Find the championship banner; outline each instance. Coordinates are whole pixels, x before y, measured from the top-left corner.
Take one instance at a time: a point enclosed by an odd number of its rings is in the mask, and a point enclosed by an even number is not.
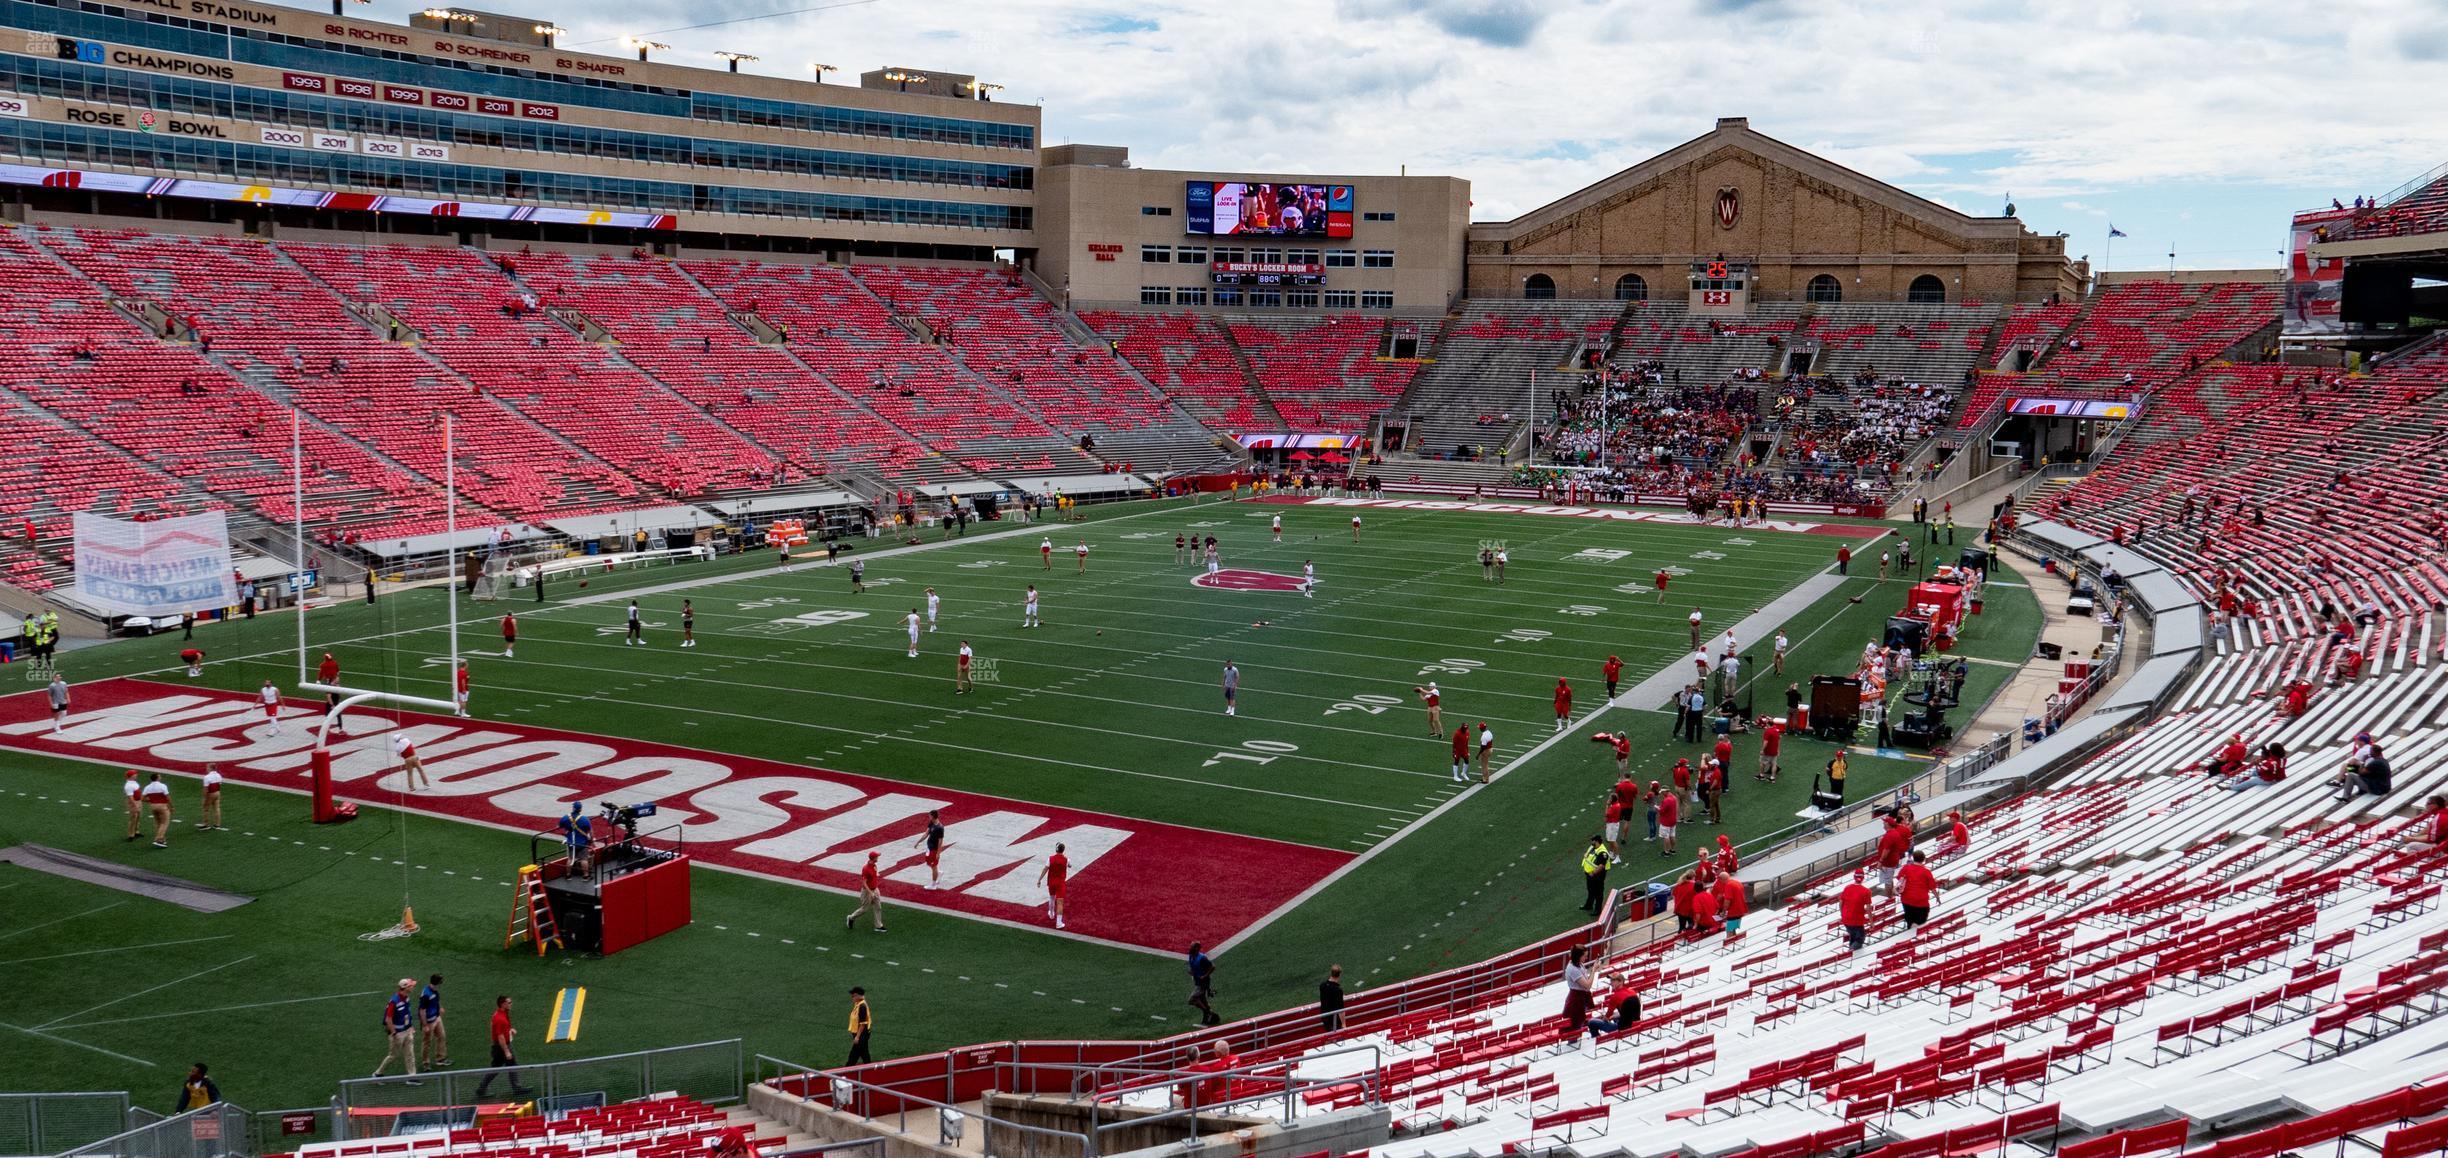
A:
[[[157,617],[232,606],[239,601],[232,563],[225,512],[217,512],[148,521],[123,521],[83,512],[73,515],[75,594],[82,603],[107,614]]]

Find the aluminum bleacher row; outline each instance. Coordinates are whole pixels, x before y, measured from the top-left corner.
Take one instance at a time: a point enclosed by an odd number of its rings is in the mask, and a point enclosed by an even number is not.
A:
[[[2238,646],[2277,645],[2314,671],[2329,651],[2321,605],[2346,612],[2376,601],[2380,619],[2351,642],[2377,665],[2405,651],[2436,656],[2447,641],[2448,567],[2442,566],[2436,496],[2448,487],[2448,352],[2435,345],[2396,356],[2368,376],[2339,377],[2274,366],[2206,367],[2151,402],[2125,447],[2084,480],[2038,505],[2040,512],[2169,565],[2198,591],[2210,592],[2222,571],[2260,611],[2230,624]],[[2188,527],[2180,519],[2186,499],[2216,505]]]
[[[531,1115],[498,1117],[470,1127],[357,1141],[310,1144],[293,1151],[297,1158],[457,1158],[464,1155],[497,1158],[698,1158],[735,1129],[745,1130],[745,1143],[757,1154],[781,1154],[790,1140],[779,1128],[743,1111],[716,1109],[686,1097],[661,1096],[549,1117]]]

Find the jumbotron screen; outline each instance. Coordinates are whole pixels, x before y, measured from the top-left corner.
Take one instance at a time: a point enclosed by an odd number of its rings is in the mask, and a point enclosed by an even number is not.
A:
[[[1191,181],[1187,187],[1187,232],[1200,235],[1347,238],[1352,237],[1353,188],[1348,185]]]

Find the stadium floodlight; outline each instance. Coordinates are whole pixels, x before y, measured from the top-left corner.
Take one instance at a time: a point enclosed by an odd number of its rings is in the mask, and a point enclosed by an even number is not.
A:
[[[556,36],[566,34],[567,29],[548,23],[538,23],[532,26],[533,32],[543,38],[544,47],[552,47]]]
[[[644,62],[649,59],[649,52],[653,50],[667,51],[672,47],[665,43],[645,39],[623,36],[622,44],[636,49],[638,61]]]
[[[1004,86],[995,83],[972,80],[964,83],[962,87],[969,92],[972,99],[980,101],[992,101],[990,93],[1003,90]]]
[[[752,54],[724,51],[718,51],[713,54],[729,62],[729,71],[737,74],[741,61],[757,61],[762,57]]]
[[[807,67],[815,73],[816,79],[815,83],[822,84],[824,75],[831,71],[838,71],[837,66],[822,63],[810,62]]]
[[[883,73],[883,79],[890,81],[897,82],[900,91],[906,92],[912,83],[925,84],[929,78],[921,74],[906,72],[895,69]]]

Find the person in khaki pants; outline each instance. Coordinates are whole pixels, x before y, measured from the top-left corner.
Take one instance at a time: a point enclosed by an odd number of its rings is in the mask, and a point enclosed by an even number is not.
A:
[[[126,770],[123,785],[123,793],[127,820],[125,840],[132,841],[139,839],[142,816],[142,808],[140,797],[142,786],[139,781],[139,774],[135,769]]]
[[[173,809],[169,785],[162,781],[160,773],[154,772],[144,786],[141,794],[145,806],[151,817],[154,828],[154,838],[151,845],[155,848],[168,848],[167,840],[173,815]]]
[[[202,781],[202,789],[199,830],[225,830],[222,820],[221,799],[223,776],[217,771],[217,765],[207,764]]]

